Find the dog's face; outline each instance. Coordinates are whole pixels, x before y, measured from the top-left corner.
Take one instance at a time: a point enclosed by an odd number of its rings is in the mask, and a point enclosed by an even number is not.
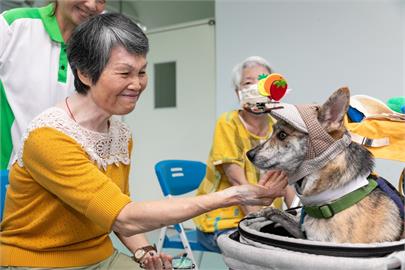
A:
[[[273,131],[272,135],[268,140],[247,152],[247,155],[254,165],[264,170],[275,169],[283,170],[288,174],[293,173],[301,164],[306,154],[308,145],[307,141],[308,139],[308,135],[294,128],[283,120],[279,120],[273,127]]]
[[[283,170],[288,174],[294,173],[304,160],[308,149],[309,134],[299,130],[283,120],[279,120],[273,127],[273,134],[268,140],[247,152],[247,156],[251,160],[253,164],[261,169],[278,169]],[[333,138],[337,139],[341,138],[346,129],[344,128],[343,121],[344,116],[348,108],[350,95],[348,88],[341,88],[331,95],[327,101],[319,108],[317,117],[319,122],[326,132],[330,134]]]

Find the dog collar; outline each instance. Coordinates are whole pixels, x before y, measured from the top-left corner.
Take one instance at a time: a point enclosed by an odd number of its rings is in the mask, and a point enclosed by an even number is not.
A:
[[[362,175],[353,180],[348,182],[342,186],[334,189],[328,189],[324,191],[314,195],[306,196],[302,195],[299,187],[295,184],[296,193],[303,205],[321,205],[338,199],[360,188],[361,187],[366,186],[369,182],[366,176]],[[369,176],[369,173],[365,174]]]
[[[319,205],[313,206],[305,206],[303,207],[306,214],[312,217],[317,218],[322,218],[327,219],[332,217],[336,214],[350,207],[360,201],[364,198],[379,185],[375,180],[370,179],[369,184],[349,193],[342,197],[328,204]]]

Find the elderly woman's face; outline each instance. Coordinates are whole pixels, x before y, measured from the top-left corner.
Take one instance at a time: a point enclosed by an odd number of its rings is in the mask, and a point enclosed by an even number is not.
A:
[[[99,14],[104,10],[105,6],[106,0],[58,0],[57,13],[62,15],[62,19],[65,23],[69,23],[73,24],[77,26],[78,25],[91,16]]]
[[[128,52],[125,48],[118,46],[112,49],[110,58],[99,79],[96,84],[91,84],[90,89],[88,93],[96,104],[96,105],[109,114],[114,115],[123,115],[127,114],[133,110],[142,92],[147,87],[147,81],[146,66],[147,64],[145,56],[136,55]]]
[[[259,75],[263,74],[267,74],[269,73],[267,69],[264,67],[259,65],[255,65],[255,66],[248,67],[244,69],[243,68],[241,80],[239,87],[239,89],[242,89],[247,87],[258,82],[258,79]]]

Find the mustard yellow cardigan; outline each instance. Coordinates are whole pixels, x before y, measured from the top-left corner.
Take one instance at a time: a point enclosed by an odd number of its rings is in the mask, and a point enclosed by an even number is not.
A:
[[[88,154],[76,140],[62,132],[50,127],[41,127],[32,131],[25,142],[22,158],[25,166],[21,167],[15,162],[10,171],[9,184],[5,205],[4,219],[1,224],[0,245],[0,266],[52,267],[69,267],[82,266],[96,263],[105,259],[113,254],[113,247],[109,235],[114,220],[123,207],[130,202],[128,184],[129,166],[121,163],[108,165],[105,171],[101,169],[90,159]],[[132,144],[130,139],[126,143],[130,152]]]

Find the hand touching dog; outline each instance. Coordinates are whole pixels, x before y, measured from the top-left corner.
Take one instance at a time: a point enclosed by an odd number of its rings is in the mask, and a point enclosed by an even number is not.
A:
[[[248,184],[233,186],[223,191],[223,192],[228,193],[233,193],[233,195],[240,205],[270,205],[276,197],[282,197],[285,193],[285,189],[287,185],[288,181],[287,177],[285,173],[281,171],[269,171],[260,179],[257,185]]]
[[[288,183],[288,178],[286,173],[280,170],[270,170],[263,175],[259,181],[258,184],[263,186],[269,189],[269,190],[272,194],[273,197],[280,197],[285,195],[285,189]]]

